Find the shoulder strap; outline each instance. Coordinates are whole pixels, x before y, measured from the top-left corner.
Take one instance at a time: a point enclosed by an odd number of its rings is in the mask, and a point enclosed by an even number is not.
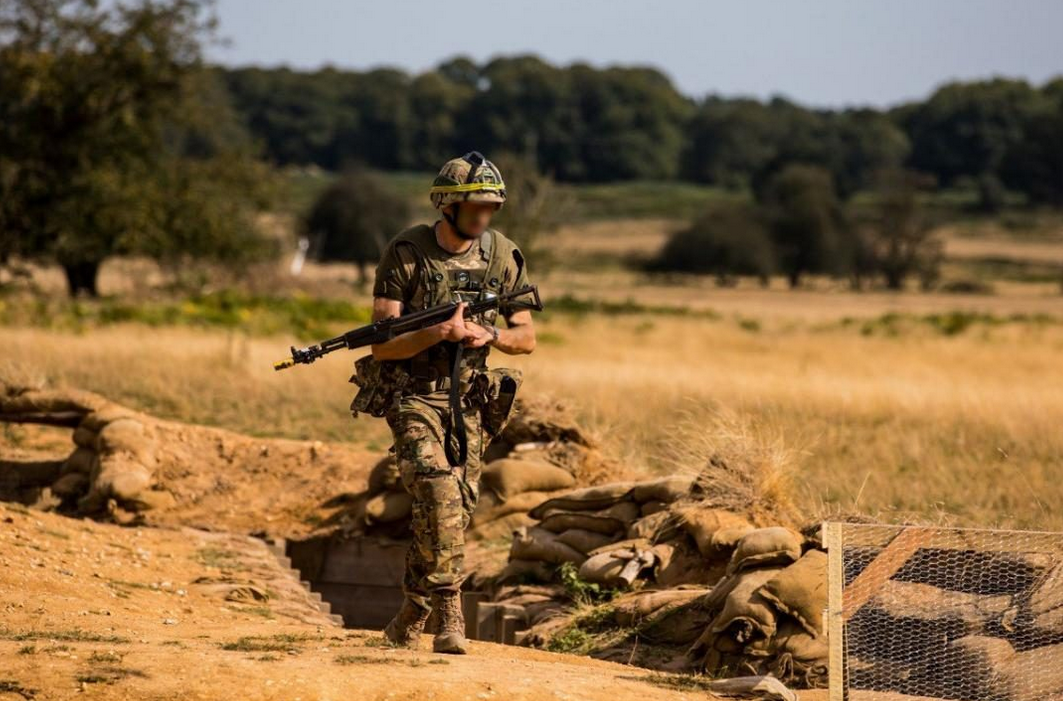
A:
[[[485,235],[490,231],[492,241],[490,247],[490,253],[484,283],[488,288],[497,293],[503,291],[504,272],[509,258],[517,254],[518,248],[511,240],[493,229],[488,229]],[[518,256],[518,263],[522,264],[523,258]]]

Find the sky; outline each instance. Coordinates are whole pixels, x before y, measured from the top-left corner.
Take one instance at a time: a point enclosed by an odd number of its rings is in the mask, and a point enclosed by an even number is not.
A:
[[[216,0],[221,35],[229,45],[209,47],[207,57],[214,62],[231,66],[258,65],[313,69],[326,65],[358,70],[382,66],[400,67],[415,74],[458,54],[481,62],[496,56],[533,53],[559,66],[580,60],[595,66],[647,64],[666,72],[680,91],[695,98],[710,94],[764,98],[779,94],[811,107],[889,106],[926,97],[943,82],[1000,76],[1024,78],[1036,84],[1063,73],[1063,0],[686,0],[509,0],[448,2],[444,0]]]

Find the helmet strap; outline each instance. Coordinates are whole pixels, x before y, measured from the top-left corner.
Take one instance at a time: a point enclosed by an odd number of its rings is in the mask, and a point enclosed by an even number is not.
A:
[[[441,214],[450,225],[461,238],[466,239],[474,238],[476,237],[471,237],[459,227],[457,217],[448,212],[446,208],[442,208]],[[461,205],[455,201],[454,205],[456,209]]]

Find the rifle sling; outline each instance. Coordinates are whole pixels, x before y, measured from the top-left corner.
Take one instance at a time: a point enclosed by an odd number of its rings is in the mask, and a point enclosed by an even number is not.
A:
[[[445,452],[449,465],[455,467],[465,464],[467,457],[467,436],[462,407],[460,389],[460,376],[463,351],[463,342],[449,342],[448,347],[451,362],[450,375],[449,400],[449,416],[444,443]],[[452,444],[452,437],[456,437],[459,453],[455,456]]]

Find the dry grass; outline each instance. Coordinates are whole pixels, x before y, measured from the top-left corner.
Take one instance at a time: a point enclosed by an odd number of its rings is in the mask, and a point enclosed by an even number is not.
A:
[[[725,451],[768,465],[785,478],[765,493],[790,494],[807,515],[856,510],[888,518],[1063,529],[1063,362],[1063,327],[1057,323],[976,324],[950,337],[917,322],[901,326],[896,335],[862,335],[857,327],[821,323],[818,311],[803,315],[737,319],[647,315],[595,316],[554,315],[541,320],[541,344],[533,356],[495,359],[496,365],[508,360],[526,371],[525,391],[566,397],[574,404],[580,420],[626,468],[651,474],[702,467],[707,453]],[[21,373],[95,390],[165,417],[223,426],[251,434],[361,441],[383,451],[390,442],[385,425],[368,417],[351,421],[347,408],[355,388],[347,382],[356,354],[337,353],[312,366],[275,373],[270,366],[288,346],[288,339],[250,339],[222,332],[114,326],[78,336],[34,329],[4,329],[6,373]]]

